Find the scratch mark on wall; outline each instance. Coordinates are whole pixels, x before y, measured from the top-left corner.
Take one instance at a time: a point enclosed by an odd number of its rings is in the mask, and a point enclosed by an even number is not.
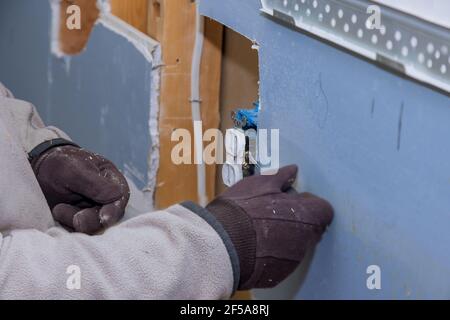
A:
[[[323,129],[327,123],[329,110],[329,101],[322,84],[322,74],[320,73],[317,81],[316,82],[315,87],[317,91],[314,95],[312,95],[313,99],[310,101],[308,101],[308,109],[311,114],[311,118],[317,125],[321,129]]]
[[[100,125],[103,126],[106,124],[106,119],[105,121],[107,114],[108,116],[109,107],[106,105],[102,107],[100,111]]]
[[[371,117],[373,120],[375,110],[375,106],[376,104],[375,99],[372,100],[371,113]]]
[[[66,70],[66,75],[69,76],[70,76],[71,62],[71,57],[69,56],[65,56],[63,57],[65,72]]]
[[[401,147],[402,130],[403,124],[403,123],[404,103],[402,102],[400,110],[398,125],[398,129],[397,144],[397,150],[399,151]]]
[[[319,126],[322,130],[324,128],[328,119],[329,105],[328,97],[327,96],[323,88],[322,79],[322,73],[319,73],[319,87],[322,94],[325,99],[325,107],[324,114],[322,119],[322,123],[319,119]]]
[[[50,121],[51,121],[51,111],[52,101],[51,96],[53,80],[53,71],[52,73],[53,68],[52,61],[52,57],[49,55],[47,59],[47,80],[48,84],[47,89],[47,96],[48,98],[47,103],[45,107],[46,118]]]

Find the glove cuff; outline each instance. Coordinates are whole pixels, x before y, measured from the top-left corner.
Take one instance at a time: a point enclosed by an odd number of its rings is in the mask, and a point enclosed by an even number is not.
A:
[[[218,197],[209,204],[206,208],[222,225],[225,230],[228,234],[235,248],[239,259],[240,269],[240,274],[239,289],[243,289],[243,287],[251,277],[254,272],[256,260],[256,234],[254,230],[252,220],[242,208],[234,202],[220,197]]]
[[[76,147],[80,148],[80,146],[79,146],[73,142],[62,138],[56,138],[58,139],[54,139],[46,141],[40,144],[31,150],[28,155],[28,158],[31,164],[34,160],[35,160],[39,158],[42,154],[56,147],[65,146],[67,145]]]

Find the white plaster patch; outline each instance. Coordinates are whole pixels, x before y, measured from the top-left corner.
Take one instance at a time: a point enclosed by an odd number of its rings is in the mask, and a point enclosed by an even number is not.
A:
[[[60,1],[58,0],[49,0],[50,4],[52,20],[51,23],[50,34],[50,38],[51,44],[50,42],[51,53],[57,57],[60,58],[64,56],[64,54],[61,50],[59,44],[59,37],[60,15]]]
[[[103,26],[121,36],[126,39],[135,46],[138,51],[150,62],[153,63],[153,53],[155,49],[159,46],[159,43],[138,30],[130,26],[130,25],[108,12],[101,12],[100,17],[97,22],[98,24],[102,24]]]
[[[161,48],[158,44],[154,51],[153,69],[151,75],[151,94],[150,109],[149,130],[152,144],[150,148],[150,153],[148,167],[148,188],[153,195],[156,187],[157,177],[157,172],[159,167],[160,153],[159,155],[160,139],[158,123],[159,115],[160,87],[161,65],[162,67],[161,58],[162,60]]]

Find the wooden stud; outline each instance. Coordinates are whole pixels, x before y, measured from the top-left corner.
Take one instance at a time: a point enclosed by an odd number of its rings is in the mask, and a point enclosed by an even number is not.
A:
[[[197,186],[196,165],[174,165],[171,160],[171,151],[176,142],[170,141],[173,130],[180,128],[188,129],[192,133],[192,121],[190,99],[191,67],[193,47],[195,40],[195,3],[190,0],[160,0],[151,2],[150,7],[154,15],[158,17],[158,22],[149,24],[149,34],[155,35],[161,44],[164,65],[162,69],[160,100],[160,165],[155,200],[157,207],[162,208],[187,200],[198,201],[197,192]],[[221,25],[207,19],[205,26],[205,39],[201,70],[201,96],[202,100],[201,111],[204,131],[210,128],[219,128],[219,100],[222,48],[222,33],[223,29]],[[207,167],[206,173],[207,181],[207,194],[209,199],[214,198],[215,176],[216,165]]]
[[[111,13],[120,18],[134,27],[143,33],[147,33],[148,15],[148,10],[149,0],[110,0],[111,9]]]

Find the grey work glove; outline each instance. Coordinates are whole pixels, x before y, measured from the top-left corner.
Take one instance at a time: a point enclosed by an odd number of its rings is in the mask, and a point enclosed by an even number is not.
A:
[[[111,226],[117,222],[123,217],[125,208],[128,202],[130,195],[129,187],[125,178],[113,163],[101,156],[74,145],[60,145],[33,156],[31,164],[37,179],[46,198],[55,220],[64,226],[71,230],[88,234],[94,234],[103,229]]]
[[[255,176],[244,179],[229,189],[209,204],[206,208],[222,225],[229,236],[236,250],[239,259],[240,269],[240,279],[238,289],[242,290],[274,287],[295,270],[302,260],[307,250],[315,245],[332,220],[333,210],[328,202],[308,193],[299,194],[292,191],[291,187],[296,178],[297,172],[297,166],[289,166],[281,169],[275,176]]]

